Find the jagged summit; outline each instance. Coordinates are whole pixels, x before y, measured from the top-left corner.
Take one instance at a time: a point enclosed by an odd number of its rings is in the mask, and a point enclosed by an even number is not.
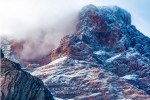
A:
[[[89,5],[88,5],[82,8],[82,10],[80,12],[80,19],[84,19],[84,17],[91,17],[91,15],[94,15],[94,17],[102,16],[105,20],[105,21],[107,24],[118,23],[119,25],[130,24],[131,24],[131,14],[125,10],[117,6],[101,6],[97,7],[91,4]]]
[[[109,7],[105,6],[101,7],[97,7],[93,5],[88,5],[84,7],[83,7],[78,16],[79,18],[76,28],[76,30],[75,34],[65,36],[60,42],[60,44],[58,48],[52,52],[52,60],[60,57],[61,53],[62,55],[66,54],[70,56],[70,55],[74,55],[78,56],[84,54],[78,52],[83,51],[88,53],[82,57],[85,58],[86,55],[92,53],[87,50],[93,51],[97,51],[96,50],[102,49],[102,47],[112,49],[115,44],[123,37],[123,34],[121,34],[120,29],[122,27],[131,25],[131,15],[127,11],[116,6],[111,6]],[[86,47],[89,49],[84,50],[84,47]],[[74,57],[80,59],[81,57],[81,56],[79,57]],[[81,44],[82,42],[82,47],[78,44]],[[77,37],[78,35],[78,39]]]
[[[149,38],[145,36],[136,29],[135,26],[131,25],[131,15],[127,11],[116,6],[108,7],[105,6],[101,7],[97,7],[93,5],[89,5],[84,7],[83,8],[79,14],[79,20],[76,27],[76,31],[75,33],[81,40],[97,49],[100,49],[100,47],[109,47],[113,48],[115,46],[119,44],[123,44],[126,50],[127,49],[130,47],[134,47],[141,53],[143,53],[140,48],[142,48],[145,50],[143,51],[149,52],[150,49],[148,45],[150,45],[150,38]],[[118,43],[119,41],[123,43]],[[138,48],[139,46],[139,50]]]

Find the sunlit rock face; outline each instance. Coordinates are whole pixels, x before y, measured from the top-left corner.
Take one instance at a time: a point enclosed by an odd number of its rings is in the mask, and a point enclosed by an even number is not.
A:
[[[68,35],[63,38],[60,42],[60,44],[58,48],[51,53],[51,57],[52,61],[58,59],[56,58],[60,58],[62,56],[67,55],[72,58],[77,59],[88,59],[92,56],[89,54],[92,54],[92,49],[86,44],[77,37],[77,35],[73,35],[75,34],[71,35]]]
[[[5,58],[1,58],[1,76],[0,80],[1,86],[1,100],[54,100],[52,95],[51,94],[45,87],[42,81],[36,77],[32,76],[28,73],[22,70],[21,69],[20,65],[9,60]]]

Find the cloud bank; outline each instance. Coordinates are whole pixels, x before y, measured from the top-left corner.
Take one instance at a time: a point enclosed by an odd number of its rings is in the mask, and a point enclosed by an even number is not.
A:
[[[144,34],[150,37],[150,29],[149,31],[150,23],[150,14],[148,14],[147,10],[150,9],[149,5],[150,1],[146,0],[141,1],[141,0],[109,0],[43,0],[4,0],[6,1],[1,0],[0,3],[0,35],[3,36],[12,37],[13,39],[21,41],[22,40],[26,40],[28,41],[24,44],[24,48],[22,53],[27,59],[30,55],[31,60],[32,59],[38,58],[38,55],[47,55],[51,51],[57,47],[61,38],[67,34],[71,34],[74,32],[76,17],[79,11],[84,6],[89,4],[93,4],[97,6],[103,6],[116,5],[127,10],[127,11],[131,13],[132,17],[132,24],[133,24]]]

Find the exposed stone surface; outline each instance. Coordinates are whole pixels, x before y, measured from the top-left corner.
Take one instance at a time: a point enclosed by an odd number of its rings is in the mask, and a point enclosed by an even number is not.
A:
[[[20,65],[11,61],[6,59],[7,58],[2,58],[1,61],[1,79],[0,77],[1,83],[1,100],[53,100],[53,96],[51,94],[44,85],[42,81],[36,77],[32,76],[28,73],[22,70],[21,69]]]
[[[149,100],[150,96],[144,91],[139,89],[132,85],[128,83],[123,79],[108,71],[103,68],[103,65],[101,65],[95,62],[91,62],[90,63],[88,59],[80,60],[76,60],[72,58],[66,56],[55,60],[49,64],[42,67],[36,68],[34,68],[34,71],[30,72],[33,75],[38,77],[44,81],[46,87],[49,88],[54,97],[65,99],[86,100],[114,100],[131,99],[135,100],[139,99],[144,100]]]
[[[116,6],[108,7],[97,7],[93,5],[88,5],[83,8],[79,14],[79,22],[77,23],[76,32],[76,33],[79,37],[81,39],[88,44],[91,44],[94,48],[94,49],[98,46],[107,46],[112,47],[117,41],[121,39],[122,35],[120,32],[119,27],[125,26],[126,25],[130,25],[131,23],[131,15],[126,11]],[[97,45],[98,44],[100,45]]]
[[[90,47],[78,38],[77,35],[68,35],[66,36],[61,40],[60,44],[56,50],[55,50],[51,53],[51,57],[52,61],[58,59],[56,58],[60,58],[62,56],[68,55],[70,57],[76,59],[83,59],[90,58],[91,55],[88,54],[91,54],[91,50],[92,51]]]
[[[1,58],[4,58],[4,54],[2,53],[2,49],[0,49],[1,51]]]

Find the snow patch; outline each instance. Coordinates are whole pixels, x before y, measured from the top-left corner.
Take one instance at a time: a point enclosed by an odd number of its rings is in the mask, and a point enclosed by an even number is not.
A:
[[[133,53],[127,53],[126,57],[129,58],[131,56],[141,55],[137,52]]]
[[[95,51],[94,54],[99,55],[105,54],[107,52],[103,51]]]
[[[86,95],[88,94],[85,95],[81,95],[83,96],[77,97],[80,99],[90,97],[94,97],[99,95],[103,95],[99,92],[97,93],[93,93]]]
[[[114,56],[106,60],[106,62],[111,62],[116,59],[120,57],[122,55],[120,54],[115,56]]]
[[[126,75],[122,77],[121,78],[129,80],[133,79],[137,79],[136,78],[137,75]]]
[[[43,74],[39,71],[36,71],[36,70],[30,73],[30,74],[34,76],[37,76]]]
[[[57,97],[54,97],[55,100],[65,100]]]
[[[49,65],[54,65],[58,63],[60,63],[67,59],[66,55],[65,57],[60,58],[55,60],[48,64]]]

